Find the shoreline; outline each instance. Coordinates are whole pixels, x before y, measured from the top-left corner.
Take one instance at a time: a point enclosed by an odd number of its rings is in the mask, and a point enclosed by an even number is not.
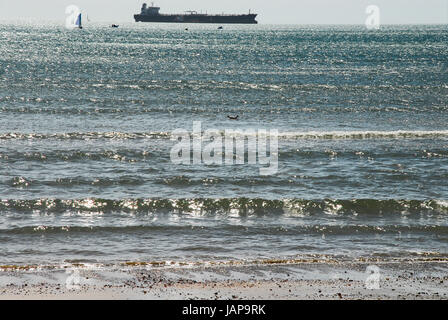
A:
[[[325,262],[264,265],[233,265],[197,267],[180,267],[166,268],[134,266],[97,269],[83,267],[72,269],[51,269],[35,270],[17,269],[0,271],[0,300],[72,300],[192,300],[355,300],[359,299],[374,300],[389,300],[393,299],[420,300],[428,299],[441,300],[448,299],[448,261],[381,262],[374,265],[370,263],[354,262],[329,263]],[[378,288],[367,288],[367,279],[371,268],[376,266],[379,276]]]

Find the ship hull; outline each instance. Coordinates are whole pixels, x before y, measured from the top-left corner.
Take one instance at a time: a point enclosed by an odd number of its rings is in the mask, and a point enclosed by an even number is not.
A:
[[[136,22],[148,22],[171,23],[203,23],[226,24],[255,24],[259,23],[255,20],[257,14],[239,15],[226,16],[224,15],[171,15],[154,15],[156,16],[136,14],[134,18]]]

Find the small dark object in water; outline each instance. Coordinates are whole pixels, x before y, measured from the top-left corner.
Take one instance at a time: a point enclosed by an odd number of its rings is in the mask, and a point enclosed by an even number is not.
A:
[[[119,26],[120,25],[112,24],[112,28],[118,28]]]
[[[189,31],[189,29],[187,28],[185,28],[185,31]]]
[[[238,120],[239,116],[238,115],[234,117],[230,116],[227,117],[231,120]]]
[[[223,27],[221,26],[217,28],[219,29],[217,30],[223,30]]]

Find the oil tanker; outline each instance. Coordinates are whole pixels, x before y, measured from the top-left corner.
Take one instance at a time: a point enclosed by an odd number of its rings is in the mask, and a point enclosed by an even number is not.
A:
[[[141,10],[141,13],[134,15],[135,22],[153,22],[176,23],[206,23],[229,24],[255,24],[259,23],[255,19],[258,15],[249,12],[249,14],[217,15],[211,15],[199,13],[195,11],[188,11],[184,14],[160,14],[160,7],[155,7],[152,3],[151,7],[144,3]]]

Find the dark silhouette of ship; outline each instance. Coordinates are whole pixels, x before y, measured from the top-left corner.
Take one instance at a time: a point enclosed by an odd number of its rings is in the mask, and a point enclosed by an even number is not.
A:
[[[199,13],[195,11],[188,11],[184,14],[160,14],[160,7],[155,7],[154,5],[148,6],[144,3],[141,10],[141,13],[134,16],[136,22],[154,22],[177,23],[206,23],[229,24],[255,24],[259,23],[254,19],[258,16],[249,12],[249,14],[217,15],[211,15]]]

